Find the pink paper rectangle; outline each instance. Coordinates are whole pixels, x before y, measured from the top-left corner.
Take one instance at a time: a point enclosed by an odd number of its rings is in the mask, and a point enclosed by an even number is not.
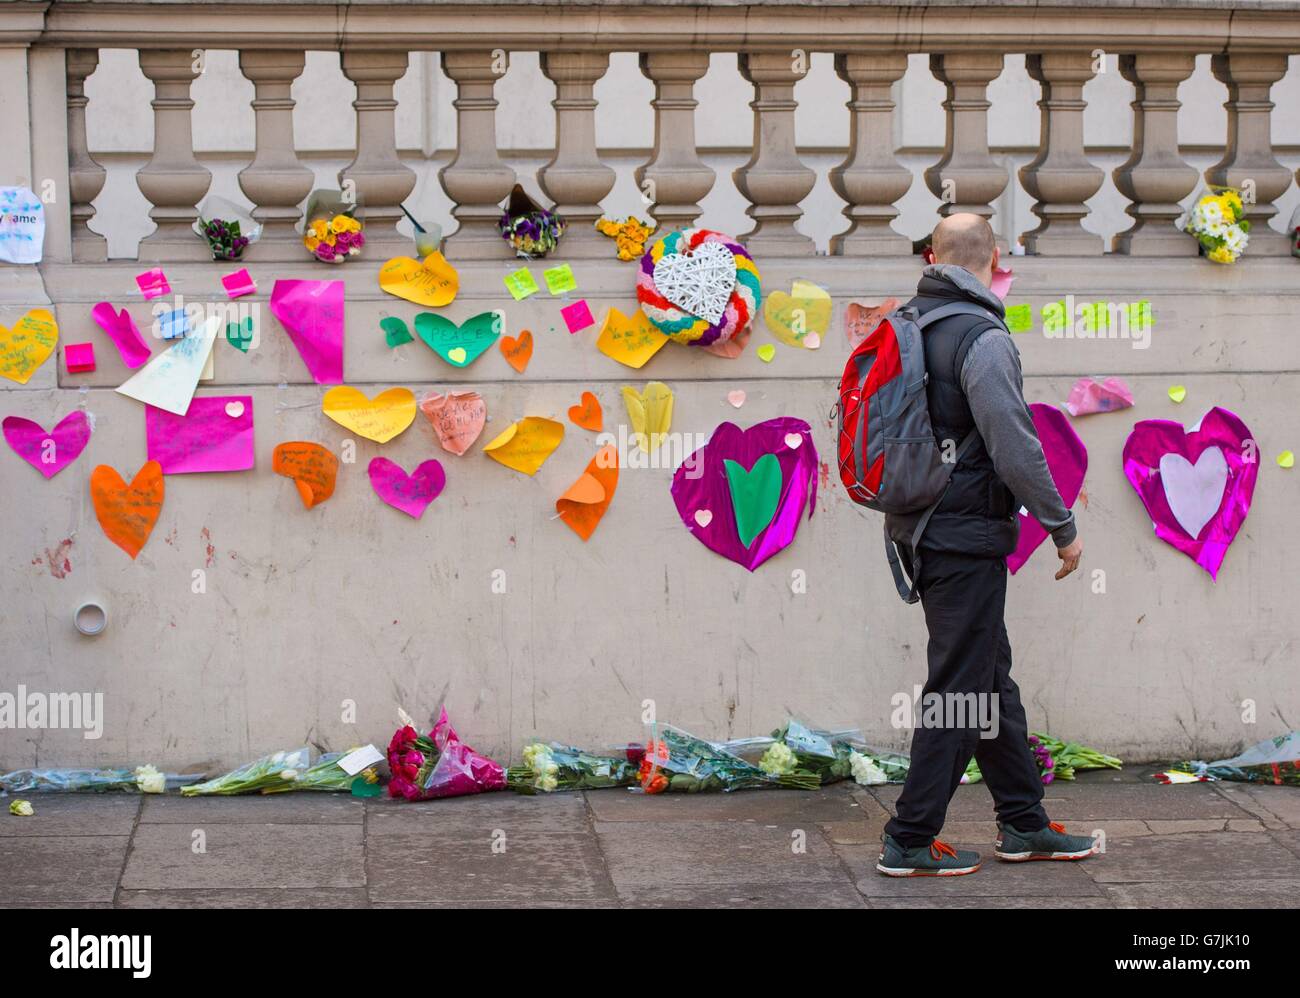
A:
[[[325,281],[280,279],[275,282],[270,299],[270,310],[284,328],[317,384],[342,384],[344,380],[344,326],[345,286],[342,280]]]
[[[168,281],[161,268],[155,268],[137,275],[135,279],[145,299],[153,299],[170,293],[171,289]]]
[[[241,471],[253,468],[255,462],[252,396],[193,397],[185,416],[180,416],[150,405],[146,407],[147,456],[161,465],[164,474]]]
[[[582,299],[561,309],[561,314],[571,334],[594,325],[594,320],[586,300]]]
[[[234,299],[253,293],[257,290],[256,284],[245,267],[235,272],[222,277],[221,282],[229,298]]]
[[[64,347],[66,368],[69,373],[76,373],[93,372],[96,368],[93,342],[69,344]]]

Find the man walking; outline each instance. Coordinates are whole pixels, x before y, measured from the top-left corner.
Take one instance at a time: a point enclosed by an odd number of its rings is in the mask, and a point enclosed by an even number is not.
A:
[[[973,754],[995,801],[999,831],[994,853],[1003,860],[1084,859],[1094,850],[1090,837],[1066,835],[1062,826],[1049,821],[1041,805],[1044,790],[1027,739],[1027,723],[1016,683],[1010,678],[1011,652],[1003,618],[1007,581],[1006,558],[1016,547],[1021,505],[1050,532],[1061,562],[1058,581],[1077,569],[1082,550],[1071,511],[1066,509],[1053,482],[1024,397],[1018,350],[1003,325],[1004,307],[990,289],[998,254],[992,229],[981,215],[953,214],[936,226],[932,240],[934,263],[925,269],[911,304],[920,314],[953,302],[972,302],[991,313],[986,317],[961,313],[934,320],[923,332],[929,416],[937,441],[960,441],[975,432],[953,468],[948,490],[925,527],[916,552],[909,548],[920,514],[888,515],[886,524],[921,598],[929,635],[926,695],[992,695],[999,719],[995,738],[983,737],[976,726],[917,727],[913,736],[910,768],[893,818],[886,827],[877,870],[889,876],[948,876],[975,872],[981,863],[979,853],[955,850],[937,839],[951,798]]]

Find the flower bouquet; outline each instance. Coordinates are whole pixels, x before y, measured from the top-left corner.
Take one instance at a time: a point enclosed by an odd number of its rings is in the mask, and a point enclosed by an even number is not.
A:
[[[544,257],[555,248],[566,227],[564,219],[554,212],[541,208],[523,189],[521,185],[515,184],[498,224],[499,233],[515,250],[517,256],[527,258]]]
[[[1077,771],[1105,768],[1122,769],[1122,760],[1074,742],[1064,742],[1042,732],[1035,732],[1028,735],[1028,741],[1038,767],[1043,784],[1048,785],[1057,780],[1073,781]],[[973,759],[967,769],[969,775],[972,771],[979,778],[979,770]]]
[[[1207,192],[1198,197],[1184,224],[1184,231],[1196,236],[1200,244],[1201,253],[1214,263],[1233,264],[1242,254],[1248,245],[1250,224],[1246,219],[1241,195],[1236,189],[1225,187],[1211,187]]]
[[[310,751],[306,746],[289,751],[282,751],[265,756],[223,775],[203,783],[181,787],[182,796],[215,795],[234,795],[260,792],[268,788],[278,787],[283,789],[285,784],[295,782],[309,769]]]
[[[378,789],[379,774],[373,766],[367,767],[352,775],[340,766],[340,761],[356,750],[352,749],[347,752],[323,753],[315,764],[300,772],[294,769],[285,770],[282,774],[291,772],[293,776],[262,787],[261,793],[268,794],[292,791],[349,792],[357,796],[372,796],[365,788],[372,786]]]
[[[633,761],[626,753],[621,756],[592,754],[557,742],[536,742],[523,749],[523,765],[509,768],[506,773],[507,783],[510,789],[523,794],[590,789],[635,785],[638,780],[638,761]]]
[[[629,216],[621,222],[603,217],[595,222],[595,227],[601,234],[615,239],[618,259],[623,261],[638,260],[644,255],[646,242],[655,230],[655,224],[648,222],[644,222],[634,216]]]
[[[738,755],[724,743],[707,742],[667,724],[659,728],[660,738],[651,738],[639,767],[638,778],[641,790],[647,793],[729,791],[754,788],[819,789],[820,781],[816,774],[795,767],[786,771],[788,762],[783,755],[780,767],[772,760],[773,767],[784,771],[768,772]]]
[[[767,772],[775,774],[799,771],[816,775],[823,786],[850,777],[850,747],[844,739],[859,734],[854,731],[831,732],[813,729],[791,718],[770,736],[736,740],[726,743],[726,748]]]
[[[262,228],[247,212],[224,198],[214,196],[206,199],[199,209],[198,217],[192,229],[208,243],[214,261],[232,261],[240,259],[246,247],[259,238]]]
[[[1189,782],[1222,781],[1265,783],[1276,785],[1300,786],[1300,730],[1258,742],[1235,757],[1214,762],[1184,761],[1177,763],[1168,770],[1154,774],[1154,778],[1165,784]]]
[[[317,190],[309,197],[303,223],[303,246],[319,261],[337,264],[360,254],[366,242],[363,232],[362,211],[358,200],[346,200],[340,190]]]
[[[456,796],[506,789],[506,772],[498,763],[479,753],[461,740],[450,723],[444,706],[427,737],[418,733],[410,717],[402,712],[403,727],[396,731],[388,748],[388,757],[392,778],[388,787],[389,796],[417,800]]]
[[[94,792],[117,791],[161,794],[170,788],[180,787],[187,782],[195,782],[201,778],[197,775],[187,776],[162,773],[150,764],[130,769],[80,769],[72,768],[16,771],[0,776],[0,789],[7,793],[34,792]]]

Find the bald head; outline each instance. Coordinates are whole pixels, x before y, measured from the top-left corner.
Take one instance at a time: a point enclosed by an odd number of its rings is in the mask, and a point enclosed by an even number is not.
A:
[[[987,285],[991,283],[992,272],[996,265],[996,249],[994,233],[986,219],[979,215],[971,213],[957,213],[943,218],[933,231],[931,246],[936,264],[954,264],[967,270]]]

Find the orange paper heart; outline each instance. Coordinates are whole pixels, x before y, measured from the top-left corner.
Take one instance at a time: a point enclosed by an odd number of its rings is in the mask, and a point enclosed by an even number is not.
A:
[[[114,468],[106,465],[97,466],[92,472],[90,479],[90,491],[97,518],[106,536],[135,559],[147,541],[160,515],[164,497],[164,480],[160,463],[152,460],[144,464],[128,486]]]
[[[294,481],[306,509],[325,501],[332,496],[335,487],[339,460],[331,451],[318,443],[302,441],[292,441],[278,444],[273,451],[273,471]]]
[[[504,335],[499,342],[499,347],[503,355],[512,368],[522,375],[528,365],[533,352],[533,337],[530,331],[525,328],[517,338]]]
[[[607,510],[616,490],[618,478],[618,455],[616,446],[610,444],[602,448],[592,460],[584,473],[555,503],[558,516],[585,541],[589,539]]]
[[[579,405],[571,406],[568,410],[568,417],[574,424],[586,429],[600,433],[603,429],[603,410],[596,396],[589,391],[584,391]]]

